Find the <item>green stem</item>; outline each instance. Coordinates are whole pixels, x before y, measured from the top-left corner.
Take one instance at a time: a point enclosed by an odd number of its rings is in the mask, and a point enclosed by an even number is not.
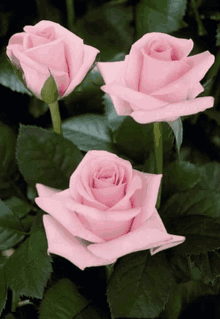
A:
[[[50,104],[48,104],[50,110],[51,116],[54,132],[59,133],[57,134],[62,134],[61,119],[59,109],[58,101],[56,101]]]
[[[197,23],[198,28],[198,32],[199,36],[202,36],[207,35],[207,32],[200,18],[200,17],[196,4],[195,0],[191,0],[191,6],[194,12],[196,21]]]
[[[12,291],[12,301],[11,312],[15,312],[18,305],[18,303],[20,299],[20,295],[16,292]]]
[[[161,123],[154,123],[153,129],[154,133],[154,141],[155,159],[155,163],[156,173],[158,174],[162,174],[163,170],[163,148],[162,131],[162,127]],[[161,196],[161,183],[160,186],[157,200],[156,207],[158,210],[160,206]]]
[[[72,30],[74,23],[74,0],[66,0],[66,8],[67,12],[68,28],[70,30]]]

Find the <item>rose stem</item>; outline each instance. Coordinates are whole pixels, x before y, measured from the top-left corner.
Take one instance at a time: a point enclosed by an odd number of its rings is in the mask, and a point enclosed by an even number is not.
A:
[[[68,28],[71,32],[73,30],[72,27],[73,29],[74,21],[74,0],[66,0],[66,6],[67,14],[68,24]]]
[[[158,174],[162,174],[163,168],[163,148],[162,131],[162,127],[161,123],[152,123],[154,124],[153,128],[154,136],[154,143],[155,157],[155,161],[156,173]],[[161,196],[161,183],[160,185],[156,206],[157,210],[160,206]]]
[[[53,126],[54,132],[59,133],[57,134],[62,134],[61,120],[60,115],[58,101],[56,101],[50,104],[48,104],[50,110]]]
[[[15,312],[18,305],[18,303],[20,300],[20,294],[12,290],[12,299],[11,312]]]

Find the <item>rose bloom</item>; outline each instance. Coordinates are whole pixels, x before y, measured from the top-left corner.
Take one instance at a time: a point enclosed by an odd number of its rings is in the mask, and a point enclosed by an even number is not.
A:
[[[186,237],[168,234],[155,207],[162,175],[143,173],[133,169],[129,161],[124,160],[113,154],[106,151],[89,151],[80,163],[70,178],[69,188],[63,191],[57,190],[40,184],[36,184],[39,197],[35,198],[36,204],[50,215],[42,216],[48,243],[48,252],[62,256],[70,261],[82,270],[86,267],[106,265],[113,263],[121,256],[134,252],[149,249],[152,255],[160,251],[181,244]]]
[[[179,39],[167,34],[153,32],[145,35],[132,45],[129,55],[126,56],[124,61],[118,62],[102,62],[97,64],[100,71],[106,84],[100,88],[110,95],[115,108],[118,115],[130,115],[137,123],[145,123],[169,121],[175,120],[181,116],[189,115],[197,113],[213,106],[214,102],[213,97],[206,97],[194,98],[204,90],[199,81],[200,81],[214,62],[214,56],[207,51],[193,56],[187,57],[193,47],[193,40]]]
[[[6,51],[7,56],[16,67],[23,72],[23,78],[28,88],[41,100],[41,90],[45,82],[49,77],[51,73],[56,83],[60,97],[64,97],[71,93],[74,89],[83,79],[91,67],[99,50],[90,46],[84,44],[82,39],[57,23],[42,20],[34,26],[25,26],[24,29],[25,32],[17,33],[10,38]]]

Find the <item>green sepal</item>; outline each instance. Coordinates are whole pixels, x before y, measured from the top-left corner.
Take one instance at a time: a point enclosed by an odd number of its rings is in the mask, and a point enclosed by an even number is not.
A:
[[[41,96],[42,100],[48,104],[50,104],[58,100],[59,96],[59,95],[56,83],[50,71],[49,70],[50,74],[49,78],[45,81],[45,82],[41,90]]]

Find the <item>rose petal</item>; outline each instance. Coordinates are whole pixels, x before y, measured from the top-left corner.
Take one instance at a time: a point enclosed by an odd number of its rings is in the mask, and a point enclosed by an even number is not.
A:
[[[125,184],[124,184],[116,186],[116,185],[106,188],[101,188],[97,189],[95,188],[91,189],[92,193],[97,201],[105,205],[110,208],[111,207],[115,205],[123,198],[125,191]],[[126,208],[131,208],[131,203],[128,203],[128,207]]]
[[[98,165],[100,168],[103,167],[101,164],[102,162],[105,167],[108,162],[117,164],[118,166],[122,165],[126,170],[126,180],[129,185],[132,177],[132,167],[129,161],[123,160],[114,154],[104,151],[89,151],[80,163],[77,168],[72,175],[70,179],[70,187],[72,196],[77,202],[85,204],[85,205],[94,207],[101,210],[105,211],[109,208],[107,206],[97,201],[94,197],[89,186],[89,173]],[[125,205],[125,200],[127,200],[127,197],[125,198],[122,204]]]
[[[133,90],[129,88],[117,85],[112,84],[108,84],[101,87],[102,90],[108,94],[117,96],[126,101],[132,104],[132,109],[136,111],[143,110],[147,110],[145,111],[156,109],[154,108],[159,108],[166,105],[168,103],[165,101],[163,101],[146,94],[136,91]]]
[[[193,47],[193,41],[185,39],[179,39],[171,36],[167,34],[156,32],[146,34],[132,45],[128,58],[126,73],[126,76],[125,76],[128,86],[134,90],[138,91],[139,82],[141,70],[143,65],[143,56],[140,49],[147,48],[149,43],[153,40],[161,41],[170,43],[174,47],[179,49],[180,53],[181,60],[189,54]]]
[[[155,41],[160,42],[160,41],[169,43],[174,48],[178,49],[180,55],[178,59],[182,59],[188,56],[192,49],[194,44],[192,40],[193,39],[189,39],[177,38],[172,36],[165,33],[155,32],[150,32],[152,33],[148,33],[143,36],[137,41],[132,45],[129,55],[130,56],[133,50],[134,49],[140,51],[141,49],[142,48],[146,48],[151,41]]]
[[[55,30],[56,36],[57,39],[61,38],[65,39],[65,49],[66,57],[69,68],[70,76],[70,80],[72,81],[74,79],[78,72],[83,61],[83,47],[84,49],[83,41],[82,39],[70,31],[59,24],[51,21],[43,20],[42,20],[34,26],[35,29],[41,31],[45,28],[47,28],[53,26]],[[67,91],[65,96],[69,94],[72,90],[71,88],[67,94]],[[78,84],[82,81],[80,81],[76,84]]]
[[[199,83],[197,83],[191,87],[188,92],[188,97],[189,99],[193,99],[197,96],[202,92],[204,91],[204,90],[203,86]]]
[[[209,53],[211,52],[208,51],[206,51],[201,53],[187,58],[187,62],[192,64],[193,68],[192,66],[191,70],[184,75],[191,84],[194,84],[200,81],[204,77],[206,73],[215,61],[215,56]]]
[[[171,82],[172,82],[183,76],[191,67],[186,63],[186,60],[173,61],[169,61],[157,60],[149,56],[145,53],[142,48],[141,52],[143,55],[143,61],[139,81],[139,86],[138,91],[148,94],[155,90],[157,90]]]
[[[214,62],[215,57],[207,51],[187,58],[187,63],[191,64],[191,68],[186,74],[181,77],[158,90],[151,93],[151,95],[159,98],[160,99],[165,99],[168,101],[176,101],[187,98],[189,90],[202,79],[207,71],[211,66]],[[200,93],[202,92],[200,86]],[[197,90],[198,92],[198,85]]]
[[[68,70],[66,62],[65,53],[65,44],[63,40],[64,39],[57,39],[57,40],[47,43],[30,48],[25,51],[25,55],[32,59],[40,64],[42,64],[49,68],[67,73],[68,76]],[[59,61],[59,63],[56,62]]]
[[[141,111],[137,111],[133,112],[130,116],[137,122],[143,124],[143,123],[160,122],[167,122],[171,119],[173,120],[179,118],[179,117],[198,113],[199,112],[204,111],[205,109],[213,107],[214,103],[214,98],[210,96],[206,97],[197,98],[193,100],[189,100],[176,103],[168,104],[164,107],[153,110],[145,111],[147,112]]]
[[[48,68],[46,66],[42,65],[31,59],[22,52],[15,48],[13,48],[13,55],[19,60],[20,64],[21,67],[24,73],[24,77],[26,84],[31,91],[40,99],[41,99],[41,97],[40,93],[43,85],[50,75]]]
[[[115,83],[117,77],[117,83],[121,83],[122,86],[126,86],[126,83],[123,77],[124,71],[127,66],[125,61],[121,61],[119,62],[101,62],[97,63],[97,66],[106,84],[113,82]],[[128,103],[122,99],[114,95],[110,95],[111,98],[115,108],[118,115],[129,115],[131,111],[131,107],[130,107],[129,103]],[[105,93],[105,90],[103,90],[103,85],[101,88]]]
[[[141,212],[141,207],[137,207],[126,210],[109,210],[104,212],[95,208],[86,206],[79,203],[68,197],[65,201],[67,208],[78,213],[79,214],[81,214],[87,218],[91,218],[92,221],[98,223],[99,221],[108,223],[113,222],[122,221],[126,221],[131,219]]]
[[[23,46],[24,50],[26,50],[42,45],[44,45],[50,42],[51,41],[47,39],[36,35],[30,34],[26,34],[23,41]]]
[[[66,60],[65,55],[65,44],[62,39],[58,39],[58,40],[26,50],[25,53],[26,56],[42,65],[45,65],[51,72],[55,80],[58,90],[59,94],[62,96],[64,92],[67,88],[70,82]],[[38,89],[40,93],[44,83],[42,83],[42,87]],[[28,79],[26,76],[26,78],[28,84]],[[32,85],[30,80],[30,85]],[[59,63],[56,62],[59,60]]]
[[[62,190],[58,190],[51,187],[49,187],[39,183],[38,184],[37,182],[36,187],[39,197],[50,197],[57,193],[62,192]]]
[[[104,243],[96,244],[92,244],[87,247],[88,250],[99,257],[104,258],[108,257],[109,258],[115,259],[133,252],[154,248],[160,246],[161,250],[168,248],[167,245],[172,243],[172,247],[182,243],[186,238],[182,236],[175,236],[175,238],[171,235],[167,233],[159,216],[155,208],[154,214],[140,227],[131,232],[110,241]]]
[[[47,240],[48,244],[48,253],[53,253],[63,257],[67,259],[78,267],[83,270],[87,267],[106,265],[113,263],[117,260],[113,259],[111,260],[107,259],[103,259],[96,256],[89,252],[85,246],[84,246],[73,236],[59,223],[52,217],[48,215],[43,215],[43,221],[46,233]]]
[[[22,33],[17,33],[12,36],[9,40],[8,44],[7,49],[10,48],[10,49],[13,48],[12,45],[19,45],[23,47],[23,42],[26,35],[24,32],[20,32]]]
[[[68,58],[68,62],[70,73],[70,83],[63,97],[66,96],[73,91],[76,86],[82,82],[82,81],[85,77],[87,73],[90,69],[92,65],[95,60],[97,55],[100,51],[92,46],[84,45],[83,48],[84,55],[83,53],[82,63],[80,64],[74,61],[73,60],[73,54],[70,48],[67,54]],[[75,71],[75,74],[73,73],[74,67],[76,71],[77,69],[77,74]],[[77,49],[75,46],[74,50],[77,51]],[[77,67],[75,66],[79,66],[79,70]]]
[[[73,236],[77,236],[92,242],[103,242],[103,239],[102,239],[85,228],[78,218],[74,212],[70,212],[66,207],[63,200],[60,198],[48,197],[50,198],[42,197],[37,197],[39,198],[35,198],[35,201],[38,206],[43,210],[48,213],[53,217],[67,229]]]
[[[110,240],[117,237],[123,235],[121,234],[127,233],[130,228],[133,218],[139,214],[141,210],[138,206],[138,208],[130,209],[122,211],[105,211],[107,212],[100,211],[94,208],[79,204],[70,199],[65,201],[67,206],[71,211],[75,211],[77,213],[78,217],[82,222],[86,228],[90,230],[93,233],[97,235],[105,240]]]
[[[142,187],[141,189],[136,191],[135,194],[135,202],[134,207],[136,207],[140,206],[141,208],[141,213],[136,216],[132,224],[131,230],[129,231],[132,231],[141,226],[154,212],[158,195],[160,185],[162,176],[162,174],[156,174],[158,175],[147,173],[143,173],[139,171],[134,170],[140,177],[142,181]]]

